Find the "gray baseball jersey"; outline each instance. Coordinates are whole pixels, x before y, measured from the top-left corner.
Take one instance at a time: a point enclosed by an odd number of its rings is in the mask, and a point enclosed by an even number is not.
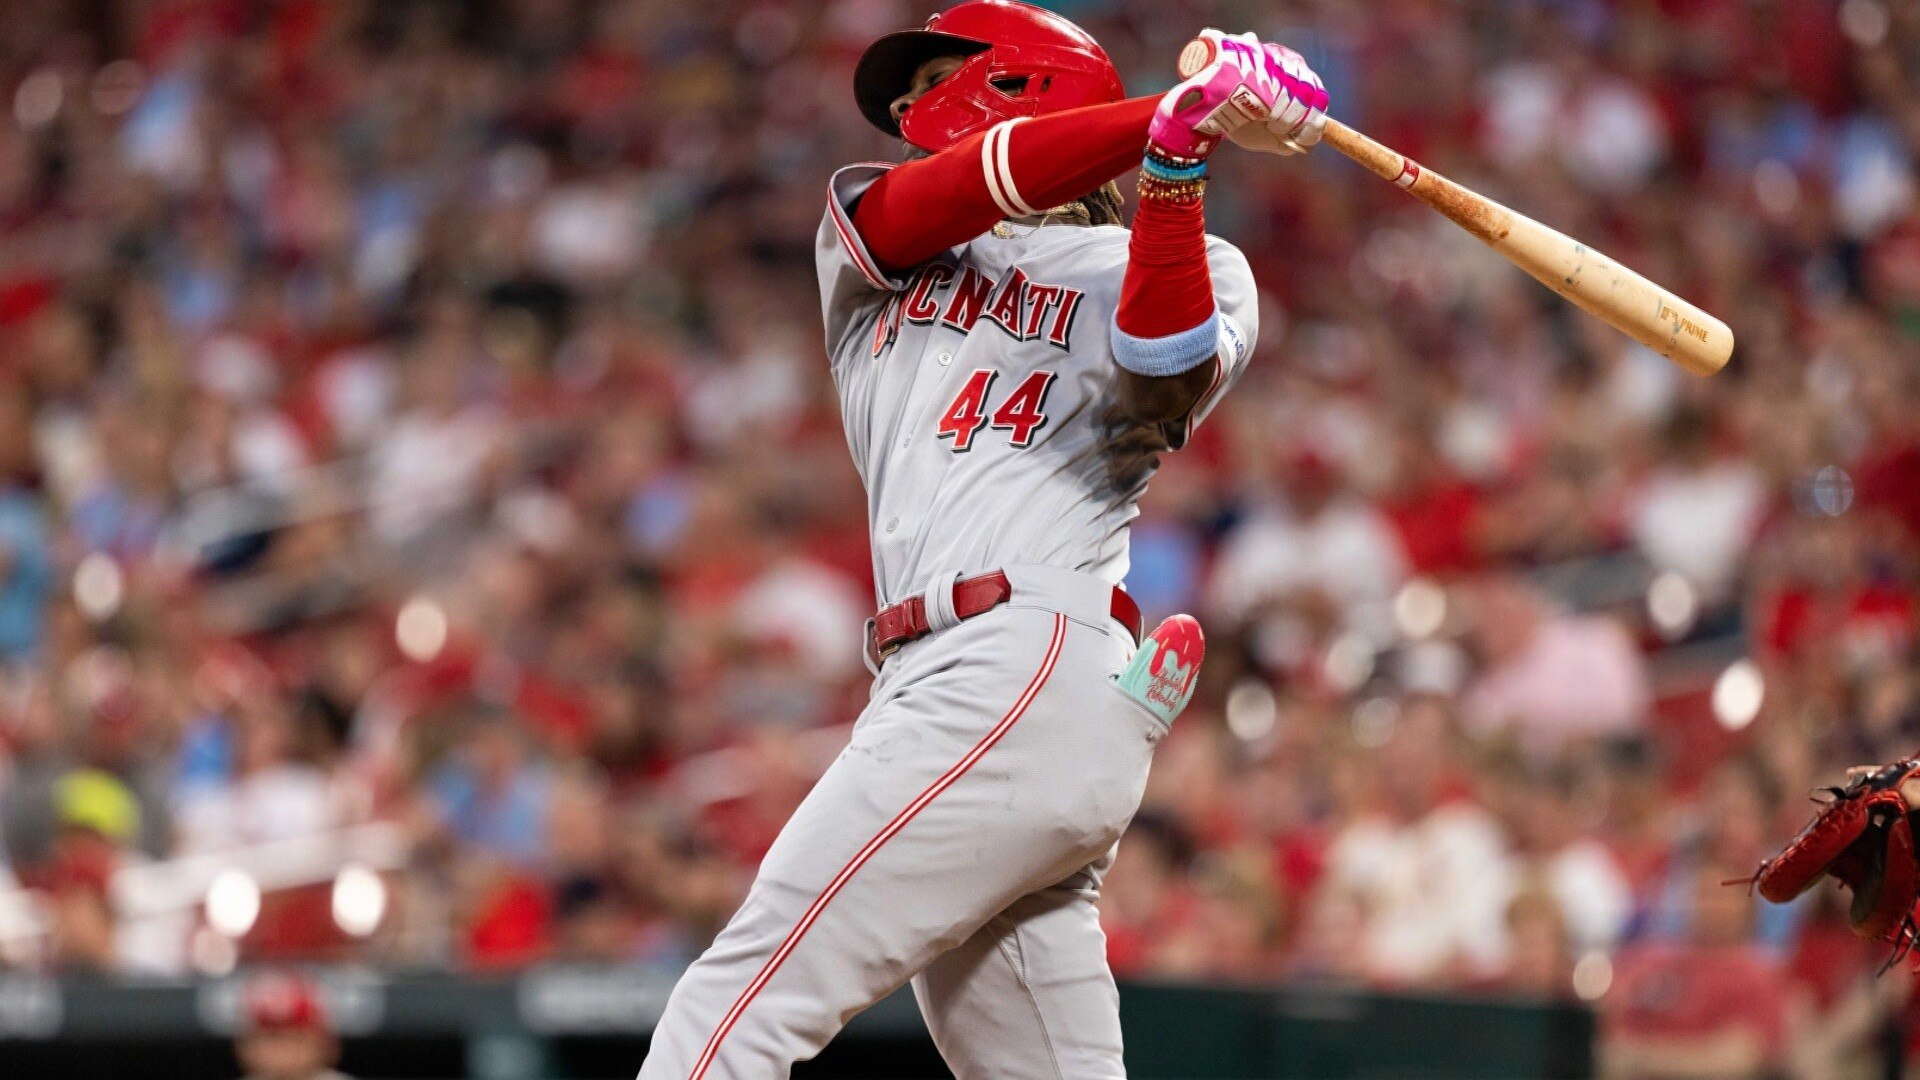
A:
[[[832,178],[832,200],[815,247],[827,344],[849,444],[868,491],[876,588],[884,604],[920,591],[935,572],[979,572],[1008,564],[1040,564],[1086,571],[1117,585],[1128,570],[1127,532],[1163,441],[1177,448],[1185,435],[1125,429],[1114,417],[1118,373],[1108,337],[1128,255],[1129,233],[1125,228],[1005,224],[906,275],[888,275],[875,264],[853,228],[849,208],[890,165],[844,167]],[[1192,417],[1198,423],[1242,370],[1257,335],[1258,305],[1254,281],[1244,256],[1226,241],[1209,238],[1210,267],[1221,321],[1218,379]]]
[[[1124,228],[1006,224],[904,276],[883,274],[853,232],[848,209],[887,166],[861,165],[837,173],[817,252],[827,342],[853,456],[868,485],[877,589],[886,604],[925,592],[931,633],[899,649],[883,665],[849,743],[779,834],[740,910],[676,986],[656,1026],[641,1080],[786,1077],[793,1062],[813,1057],[855,1014],[910,980],[936,1044],[959,1080],[1050,1080],[1124,1077],[1118,1003],[1094,900],[1116,844],[1138,805],[1163,720],[1111,681],[1135,650],[1131,634],[1111,617],[1112,590],[1127,571],[1127,530],[1159,450],[1185,441],[1185,423],[1143,431],[1115,421],[1116,373],[1108,337],[1128,254]],[[1216,381],[1195,413],[1196,423],[1245,364],[1255,336],[1255,292],[1245,260],[1225,242],[1210,242],[1221,329]],[[1009,602],[962,622],[954,616],[950,585],[957,575],[1004,569],[1013,590]]]

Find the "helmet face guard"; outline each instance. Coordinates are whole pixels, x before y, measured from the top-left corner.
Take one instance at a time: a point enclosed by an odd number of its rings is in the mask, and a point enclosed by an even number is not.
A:
[[[972,0],[933,17],[926,29],[886,35],[866,51],[855,73],[855,92],[863,113],[878,129],[935,153],[998,122],[1123,99],[1124,89],[1116,69],[1100,46],[1076,25],[1048,11],[1012,0]],[[965,57],[961,66],[917,100],[896,124],[891,114],[891,103],[911,88],[914,72],[927,61],[942,56]]]

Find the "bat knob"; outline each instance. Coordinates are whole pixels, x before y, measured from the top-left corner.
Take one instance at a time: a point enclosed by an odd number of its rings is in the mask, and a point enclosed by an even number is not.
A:
[[[1205,37],[1197,37],[1184,46],[1178,60],[1177,67],[1181,78],[1190,78],[1204,69],[1215,60],[1218,54],[1218,47],[1214,41]]]

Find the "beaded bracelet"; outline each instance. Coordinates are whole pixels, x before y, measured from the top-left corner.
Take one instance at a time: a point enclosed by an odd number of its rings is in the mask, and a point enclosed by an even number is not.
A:
[[[1143,170],[1138,183],[1138,194],[1141,199],[1178,203],[1198,202],[1204,194],[1206,184],[1205,179],[1174,181],[1159,179]]]
[[[1166,164],[1150,155],[1142,161],[1142,174],[1151,176],[1158,180],[1177,182],[1204,179],[1207,174],[1207,167],[1205,161],[1185,166],[1175,166]]]
[[[1205,192],[1207,167],[1206,159],[1180,157],[1169,153],[1150,143],[1143,158],[1138,188],[1140,198],[1179,203],[1197,202]]]
[[[1180,180],[1193,179],[1206,175],[1207,159],[1177,156],[1150,142],[1144,154],[1142,169],[1164,179]]]

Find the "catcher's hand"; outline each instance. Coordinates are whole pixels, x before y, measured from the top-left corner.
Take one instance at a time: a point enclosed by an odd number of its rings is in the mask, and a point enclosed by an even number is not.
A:
[[[1753,880],[1763,897],[1778,904],[1790,901],[1814,885],[1823,874],[1829,874],[1851,890],[1849,923],[1858,936],[1891,940],[1900,954],[1913,947],[1915,935],[1914,907],[1920,896],[1920,859],[1916,859],[1912,813],[1920,798],[1920,759],[1908,759],[1885,766],[1850,769],[1847,787],[1825,789],[1834,798],[1781,854],[1761,864]]]

